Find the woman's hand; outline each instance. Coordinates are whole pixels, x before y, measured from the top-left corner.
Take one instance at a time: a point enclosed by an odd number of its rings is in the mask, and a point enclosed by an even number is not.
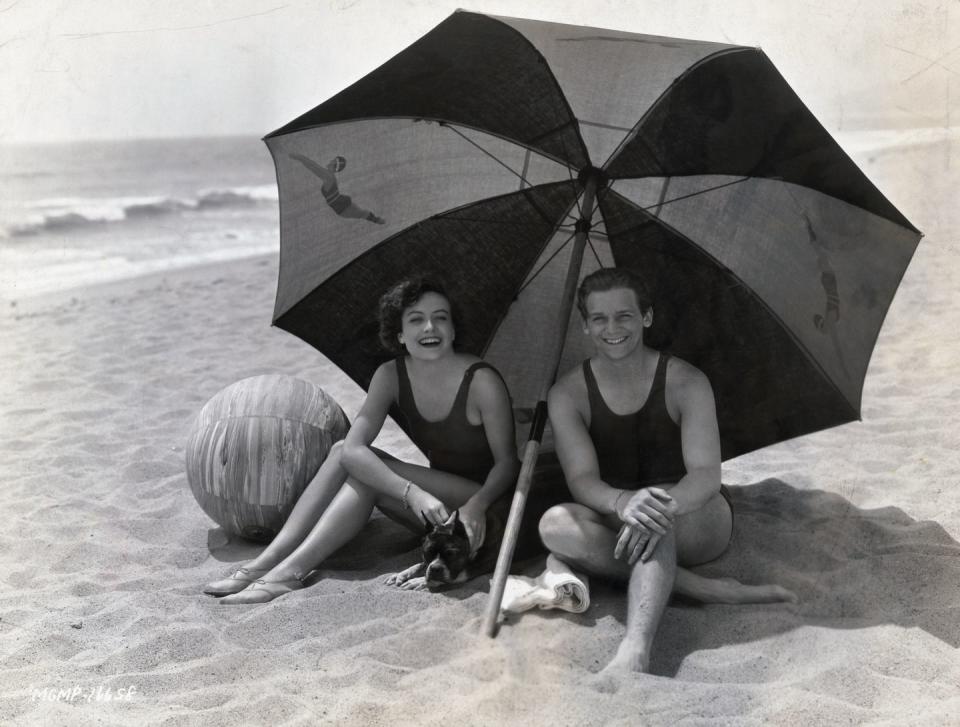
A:
[[[475,554],[483,544],[485,537],[486,521],[485,508],[471,499],[466,502],[459,510],[459,518],[466,530],[470,545],[471,556]]]
[[[677,505],[667,491],[656,487],[651,487],[638,490],[631,497],[622,496],[618,498],[616,513],[625,524],[634,528],[662,536],[666,534],[672,528],[677,509]]]
[[[443,502],[415,484],[411,482],[407,495],[407,504],[414,513],[418,515],[425,525],[432,526],[442,525],[448,519],[450,514]]]

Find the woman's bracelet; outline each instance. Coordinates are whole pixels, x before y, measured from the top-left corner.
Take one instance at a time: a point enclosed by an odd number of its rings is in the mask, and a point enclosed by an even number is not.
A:
[[[624,495],[629,494],[630,490],[621,490],[620,494],[617,497],[614,504],[613,513],[614,514],[619,516],[619,504],[620,500]]]
[[[409,490],[413,483],[409,480],[407,480],[401,497],[401,503],[404,510],[409,510],[410,508],[407,498]]]

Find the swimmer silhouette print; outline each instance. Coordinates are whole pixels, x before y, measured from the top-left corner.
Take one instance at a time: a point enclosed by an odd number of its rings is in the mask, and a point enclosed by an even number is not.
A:
[[[339,155],[335,156],[324,166],[306,156],[292,152],[289,156],[300,163],[321,181],[320,191],[326,203],[333,212],[342,217],[368,221],[380,225],[385,224],[385,220],[373,212],[358,205],[347,195],[340,192],[337,174],[346,168],[347,164],[346,158]]]

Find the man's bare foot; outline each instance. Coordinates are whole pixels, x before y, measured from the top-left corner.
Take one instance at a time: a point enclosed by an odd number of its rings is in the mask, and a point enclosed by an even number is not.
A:
[[[649,669],[649,655],[641,648],[624,638],[614,657],[600,673],[609,674],[647,673]]]
[[[625,682],[633,679],[636,675],[648,672],[649,668],[649,657],[640,649],[631,644],[625,639],[620,645],[614,657],[603,669],[596,673],[586,675],[585,684],[596,691],[606,694],[612,694],[617,693]]]

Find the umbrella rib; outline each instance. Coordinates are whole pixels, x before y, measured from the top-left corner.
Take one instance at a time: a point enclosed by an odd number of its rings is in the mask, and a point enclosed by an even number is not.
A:
[[[521,185],[533,186],[529,180],[525,178],[523,174],[516,171],[503,161],[464,134],[453,125],[441,122],[441,126],[451,129],[455,133],[505,168],[511,173],[516,176],[521,180]]]
[[[520,189],[523,189],[524,184],[531,186],[529,182],[525,180],[529,169],[530,160],[532,154],[530,149],[526,149],[524,157],[524,162],[523,169],[521,173],[521,180]]]
[[[579,122],[582,125],[613,130],[626,132],[630,132],[633,128],[629,127],[625,127],[614,125],[580,119]]]
[[[558,131],[571,126],[577,121],[575,118],[571,118],[571,119],[553,128],[543,132],[531,138],[529,143],[535,143],[540,140],[554,134]],[[565,140],[561,139],[562,141],[565,153],[569,152],[568,151]]]
[[[736,185],[752,179],[752,177],[747,176],[736,180],[680,196],[666,200],[661,200],[653,204],[643,206],[635,204],[631,200],[632,205],[646,212],[656,208],[659,211],[663,206],[721,189],[727,187]],[[603,190],[603,192],[612,191],[625,199],[629,199],[609,187]],[[646,223],[624,230],[628,232],[641,226]]]
[[[541,215],[544,219],[550,221],[551,227],[551,231],[541,246],[538,255],[542,253],[559,229],[560,225],[554,222],[538,208],[537,208]],[[492,342],[494,333],[502,324],[507,315],[506,310],[500,317],[496,325],[492,327],[490,337],[479,355],[485,358],[489,346]],[[540,269],[514,294],[515,301],[525,287],[539,274]],[[532,269],[536,261],[535,259],[525,270],[525,276]],[[565,216],[569,215],[569,211],[574,204],[571,202],[564,213]],[[572,233],[570,238],[560,247],[566,246],[576,233]],[[551,258],[555,256],[559,251],[558,250]]]
[[[601,268],[605,267],[602,262],[597,252],[589,235],[588,234],[586,240],[593,254],[596,261]]]
[[[714,186],[701,190],[666,200],[662,200],[650,205],[641,208],[647,211],[654,208],[661,208],[671,203],[680,201],[742,183],[754,178],[749,176],[746,176],[739,179]]]
[[[572,232],[570,235],[558,248],[533,274],[521,287],[517,292],[518,297],[528,285],[529,286],[533,281],[554,258],[566,247],[576,234],[576,232]]]

